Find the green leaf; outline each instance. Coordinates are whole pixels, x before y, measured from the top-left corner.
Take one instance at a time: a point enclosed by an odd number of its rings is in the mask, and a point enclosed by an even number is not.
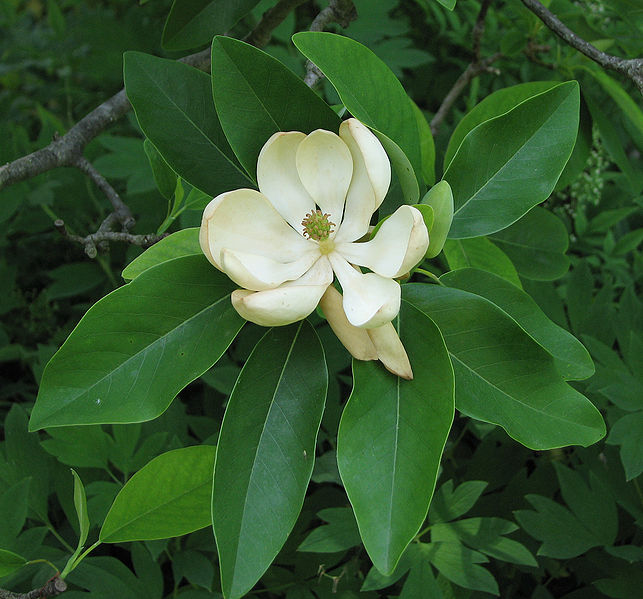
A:
[[[258,4],[260,0],[174,0],[172,7],[166,21],[162,36],[162,46],[168,50],[188,50],[210,42],[215,34],[227,32],[243,17]]]
[[[77,296],[93,289],[105,281],[105,273],[98,265],[93,262],[80,262],[76,263],[70,263],[59,266],[47,272],[47,275],[54,280],[46,289],[46,294],[49,300],[59,299]]]
[[[565,254],[568,248],[568,235],[565,226],[561,220],[549,211],[540,207],[535,207],[511,226],[490,236],[491,240],[507,254],[522,277],[534,280],[554,280],[563,276],[569,268],[570,260]]]
[[[432,524],[442,522],[447,522],[455,519],[468,512],[475,504],[488,484],[486,481],[466,481],[460,484],[454,491],[453,486],[453,481],[449,480],[442,485],[437,492],[433,501],[429,514],[429,519]]]
[[[608,445],[620,445],[620,456],[625,470],[626,478],[629,481],[637,477],[643,470],[643,411],[639,411],[631,414],[627,414],[615,422],[610,431],[607,441]]]
[[[456,0],[437,0],[440,4],[449,10],[452,11],[454,10],[456,4]]]
[[[553,462],[560,485],[562,496],[565,502],[579,521],[600,540],[602,545],[612,545],[615,539],[618,531],[618,517],[616,504],[612,492],[593,472],[589,472],[589,486],[578,471],[568,468],[559,462]]]
[[[427,544],[427,557],[441,574],[456,584],[465,588],[482,591],[493,594],[499,595],[498,586],[492,574],[477,564],[489,562],[487,558],[479,552],[472,550],[457,542],[439,542]]]
[[[107,468],[110,455],[110,447],[113,441],[109,435],[99,426],[86,426],[82,427],[63,427],[53,428],[47,432],[51,438],[41,441],[41,445],[45,451],[54,456],[61,462],[70,466],[90,468]]]
[[[589,354],[583,345],[570,333],[550,320],[529,295],[502,279],[490,273],[474,269],[463,269],[447,273],[440,278],[445,285],[463,290],[483,297],[492,302],[512,318],[537,342],[554,357],[557,369],[565,380],[581,380],[594,375],[594,365]]]
[[[270,565],[291,531],[299,514],[314,464],[315,445],[323,411],[328,381],[322,346],[314,330],[306,320],[291,326],[272,328],[256,346],[241,372],[227,406],[220,434],[215,468],[212,504],[212,519],[219,555],[223,593],[227,599],[236,599],[249,591]]]
[[[212,488],[212,476],[216,447],[203,445],[187,447],[167,452],[155,458],[130,478],[115,499],[104,521],[99,537],[102,542],[114,543],[127,541],[161,539],[183,535],[208,526],[211,518],[210,507]]]
[[[401,593],[398,599],[417,599],[421,597],[425,599],[443,599],[444,596],[436,579],[430,561],[431,549],[429,545],[425,544],[418,544],[409,548],[409,550],[414,549],[411,556],[412,564],[409,575],[405,582]]]
[[[453,418],[453,380],[452,368],[440,334],[432,321],[414,306],[404,302],[397,322],[402,341],[410,358],[415,378],[409,382],[389,373],[377,362],[353,361],[354,387],[342,416],[338,434],[337,453],[340,474],[353,507],[364,544],[375,566],[384,574],[392,572],[406,547],[418,531],[426,516],[433,491],[442,452]]]
[[[426,258],[434,258],[442,251],[452,222],[454,206],[453,201],[453,196],[449,183],[443,180],[433,186],[421,200],[421,204],[430,206],[433,210],[434,216],[433,225],[430,229],[429,246],[426,253]]]
[[[528,566],[537,566],[537,563],[530,551],[523,545],[511,539],[506,538],[502,535],[515,531],[519,526],[510,521],[499,518],[490,517],[488,518],[470,518],[447,523],[433,525],[431,529],[431,538],[435,541],[448,541],[455,537],[467,545],[499,560]]]
[[[71,470],[74,480],[74,491],[73,495],[74,499],[74,505],[78,519],[80,533],[79,536],[78,547],[82,547],[86,542],[89,530],[90,523],[87,510],[87,503],[84,486],[78,474],[73,469]]]
[[[585,553],[588,549],[601,545],[601,541],[580,523],[568,509],[548,498],[529,494],[525,498],[537,511],[521,510],[514,512],[515,517],[525,531],[533,537],[543,542],[537,553],[541,555],[558,559],[568,559]]]
[[[497,275],[519,289],[523,288],[518,274],[512,262],[506,254],[487,238],[476,238],[455,240],[451,239],[446,240],[444,247],[444,252],[450,268],[454,270],[471,268]]]
[[[414,197],[409,193],[413,187],[417,188],[417,176],[422,173],[422,163],[419,134],[413,105],[399,81],[386,65],[370,50],[361,44],[347,37],[325,32],[300,32],[293,36],[294,45],[321,70],[337,91],[343,103],[351,114],[370,128],[386,136],[408,159],[414,172],[408,172],[404,166],[404,162],[392,145],[379,137],[392,160],[403,189],[407,189],[405,196],[407,203],[417,203],[419,190]]]
[[[297,550],[302,552],[333,553],[347,550],[355,546],[361,545],[361,540],[353,512],[350,508],[341,508],[327,508],[317,513],[318,517],[328,523],[311,531],[300,545]]]
[[[444,178],[452,187],[455,204],[454,220],[449,236],[456,239],[480,236],[496,232],[510,225],[533,207],[547,198],[553,189],[574,147],[579,121],[579,89],[576,81],[558,85],[523,102],[507,113],[482,123],[469,132],[462,142],[444,174]]]
[[[529,98],[560,85],[561,82],[533,81],[498,90],[487,96],[467,113],[458,124],[451,136],[444,158],[444,169],[448,167],[465,137],[476,127],[482,123],[508,112]]]
[[[254,175],[260,150],[269,138],[278,131],[300,131],[307,133],[319,128],[338,132],[340,120],[332,109],[298,77],[275,58],[245,43],[229,37],[217,36],[212,43],[212,94],[222,127],[238,159],[248,172]]]
[[[149,420],[161,414],[180,390],[211,367],[228,347],[244,323],[232,306],[228,296],[235,286],[226,276],[211,266],[203,256],[185,256],[161,264],[146,271],[129,284],[116,290],[96,303],[85,315],[68,339],[45,368],[37,400],[31,415],[30,429],[73,424],[128,423]]]
[[[152,169],[154,180],[160,193],[164,198],[169,199],[173,196],[176,188],[177,176],[175,172],[171,169],[163,157],[149,139],[144,139],[144,149]]]
[[[212,101],[211,76],[185,64],[137,52],[126,52],[124,56],[124,78],[127,95],[134,108],[140,127],[174,171],[191,184],[212,196],[234,189],[254,186],[254,181],[244,173],[237,161],[223,133]]]
[[[404,287],[404,298],[435,321],[443,336],[453,363],[456,379],[456,407],[470,417],[502,426],[512,438],[532,449],[546,449],[573,444],[590,445],[605,435],[605,425],[599,412],[584,396],[562,381],[552,357],[523,331],[513,319],[489,301],[479,296],[459,290],[431,285],[411,284]]]
[[[429,123],[424,115],[415,102],[411,101],[416,118],[420,142],[420,148],[422,171],[422,178],[425,184],[430,186],[435,183],[435,145],[431,129]]]
[[[0,518],[0,545],[7,547],[13,547],[19,534],[24,526],[27,517],[29,492],[31,477],[23,479],[12,486],[10,486],[0,494],[0,514],[2,514],[2,518]]]
[[[128,280],[134,279],[144,272],[153,267],[180,257],[191,256],[198,256],[203,254],[199,244],[199,229],[195,227],[181,230],[171,234],[150,247],[134,259],[130,264],[126,266],[122,273],[123,279]]]
[[[4,549],[0,549],[0,578],[7,576],[18,570],[27,563],[26,559],[19,555],[10,551]]]

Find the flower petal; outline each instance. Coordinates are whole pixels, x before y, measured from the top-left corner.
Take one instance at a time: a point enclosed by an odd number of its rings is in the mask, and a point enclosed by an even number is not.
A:
[[[351,180],[353,169],[353,163],[351,153],[345,143],[334,133],[319,129],[309,134],[297,147],[296,162],[300,180],[310,195],[322,211],[331,215],[329,220],[339,226],[341,222],[346,195]]]
[[[315,203],[300,181],[296,164],[296,154],[298,146],[307,136],[303,133],[294,131],[292,132],[276,132],[264,145],[259,155],[257,165],[257,179],[260,191],[266,196],[275,208],[290,225],[297,231],[301,233],[303,229],[301,222],[307,213],[315,209]]]
[[[347,194],[343,219],[335,237],[335,242],[351,242],[361,238],[367,233],[372,215],[376,208],[375,193],[365,165],[364,156],[358,142],[354,137],[352,131],[355,127],[354,122],[363,128],[363,125],[354,119],[341,123],[339,134],[350,150],[353,162],[353,174]]]
[[[306,254],[294,261],[286,263],[278,262],[265,256],[231,250],[224,248],[221,253],[221,263],[224,271],[235,283],[247,289],[257,291],[274,288],[285,282],[299,278],[320,258],[319,252],[313,251]]]
[[[389,188],[391,179],[391,168],[389,159],[379,139],[364,125],[356,119],[352,118],[343,122],[340,128],[340,137],[348,144],[347,135],[351,136],[359,148],[363,157],[365,167],[375,194],[375,210],[379,207],[383,201]]]
[[[428,232],[421,214],[417,209],[411,206],[405,205],[400,208],[384,222],[372,240],[362,243],[337,243],[336,250],[350,262],[368,268],[384,277],[397,277],[406,273],[422,259],[428,246]]]
[[[321,299],[320,306],[331,328],[340,341],[353,357],[360,360],[374,360],[378,358],[376,349],[366,329],[359,328],[352,325],[347,318],[342,303],[342,295],[337,291],[333,285],[329,285]]]
[[[315,244],[305,239],[289,226],[266,198],[259,192],[248,189],[240,189],[217,196],[208,206],[204,214],[200,235],[201,246],[209,260],[222,271],[221,250],[226,249],[265,256],[279,262],[292,262],[317,248]]]
[[[320,257],[310,270],[297,280],[287,282],[276,288],[262,291],[251,291],[244,289],[240,289],[233,292],[231,297],[233,306],[242,317],[261,326],[282,326],[301,320],[310,314],[318,304],[326,289],[332,283],[333,277],[332,269],[326,257]]]
[[[362,328],[371,328],[380,326],[392,320],[399,312],[401,297],[400,285],[392,279],[383,277],[375,273],[363,274],[352,266],[337,252],[332,252],[328,257],[343,289],[343,307],[349,322],[353,325]]]
[[[408,380],[413,380],[413,372],[407,355],[404,347],[393,324],[390,322],[379,327],[366,330],[376,349],[378,358],[390,372]]]

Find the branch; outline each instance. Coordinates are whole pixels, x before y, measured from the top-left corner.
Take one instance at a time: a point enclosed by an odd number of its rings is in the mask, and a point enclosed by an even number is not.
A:
[[[456,100],[474,78],[485,72],[498,73],[498,70],[490,66],[504,55],[498,52],[485,59],[481,59],[481,44],[484,33],[486,16],[492,0],[483,0],[472,31],[472,37],[473,59],[462,74],[458,78],[443,100],[432,120],[430,124],[431,130],[435,137],[442,123],[448,114]]]
[[[311,25],[310,30],[319,32],[324,30],[326,26],[332,23],[337,23],[343,28],[347,28],[351,22],[357,18],[357,11],[352,0],[330,0],[329,6],[325,8],[316,16]],[[304,80],[307,85],[312,88],[323,78],[323,73],[309,59],[306,64],[307,71]]]
[[[58,231],[62,235],[69,240],[83,245],[85,253],[91,258],[95,258],[98,252],[97,246],[101,247],[106,242],[119,241],[143,247],[148,247],[164,238],[168,234],[155,235],[157,234],[132,234],[126,231],[118,232],[110,231],[105,224],[110,219],[111,215],[101,224],[97,232],[84,236],[73,234],[67,231],[64,221],[60,219],[54,220],[54,226]]]
[[[523,4],[541,20],[547,27],[568,44],[603,67],[623,74],[634,82],[639,91],[643,96],[643,59],[639,58],[633,59],[625,59],[604,53],[588,42],[578,36],[537,0],[521,0]]]
[[[258,25],[242,40],[256,47],[261,48],[265,47],[270,41],[273,30],[283,22],[290,12],[308,0],[281,0],[276,5],[264,13]]]
[[[51,579],[42,587],[30,591],[26,593],[17,593],[1,589],[0,590],[0,599],[46,599],[50,597],[54,597],[62,593],[67,590],[67,583],[57,575]]]

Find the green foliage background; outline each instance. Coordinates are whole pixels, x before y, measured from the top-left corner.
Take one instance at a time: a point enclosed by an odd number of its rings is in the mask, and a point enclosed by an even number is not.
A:
[[[643,174],[640,159],[643,135],[639,96],[631,83],[604,71],[556,39],[518,0],[493,3],[487,17],[481,55],[503,52],[494,72],[472,80],[435,136],[436,165],[447,164],[454,153],[452,134],[460,137],[490,116],[484,102],[492,93],[513,85],[578,80],[581,92],[580,130],[572,157],[545,204],[511,227],[474,239],[450,239],[435,264],[436,272],[472,266],[522,286],[551,320],[581,339],[595,363],[595,375],[572,384],[602,411],[609,431],[605,439],[589,447],[534,451],[515,443],[502,429],[458,414],[448,440],[426,527],[411,546],[392,575],[386,578],[370,566],[336,468],[336,433],[350,381],[349,356],[326,326],[317,328],[328,363],[329,389],[316,450],[317,458],[304,507],[287,542],[250,597],[323,598],[417,597],[474,598],[495,594],[516,598],[633,599],[643,587],[641,538],[643,449],[643,307],[640,302]],[[115,244],[92,260],[53,229],[53,220],[62,218],[71,232],[94,231],[110,210],[107,200],[75,169],[57,169],[0,191],[0,419],[0,587],[24,591],[42,585],[53,572],[48,565],[37,562],[15,571],[21,560],[48,560],[62,569],[80,537],[106,541],[68,575],[69,597],[221,597],[216,552],[208,518],[189,510],[209,495],[208,471],[186,467],[199,451],[208,465],[235,380],[249,356],[264,331],[246,326],[215,367],[189,385],[159,418],[140,424],[50,428],[40,433],[27,433],[27,422],[45,365],[92,304],[123,283],[119,273],[142,250]],[[6,0],[0,7],[0,160],[2,164],[42,147],[123,86],[122,52],[135,51],[172,58],[209,46],[210,30],[184,33],[165,25],[171,2]],[[480,3],[461,0],[452,12],[435,0],[355,0],[359,16],[344,33],[373,50],[388,66],[429,121],[449,89],[471,60],[471,34]],[[116,187],[137,217],[136,233],[172,231],[198,225],[208,196],[188,185],[178,191],[159,180],[158,156],[146,145],[133,112],[89,144],[85,154]],[[182,471],[192,492],[175,511],[165,539],[138,542],[135,513],[130,527],[110,527],[123,503],[111,505],[126,481],[148,464],[156,470],[136,474],[153,480],[165,472]],[[637,3],[553,0],[548,6],[575,31],[610,52],[627,57],[640,56],[643,13]],[[323,4],[305,3],[278,26],[266,51],[303,77],[305,60],[291,42],[291,34],[307,29]],[[243,37],[272,3],[263,1],[231,28],[233,37]],[[199,187],[221,184],[221,174],[200,169]],[[331,105],[341,102],[335,88],[325,81],[320,92]],[[462,270],[447,285],[466,292],[471,282]],[[86,518],[76,516],[82,492],[86,494]],[[239,187],[245,176],[240,171],[227,174]],[[361,364],[355,377],[377,376]],[[539,263],[545,245],[551,256]]]

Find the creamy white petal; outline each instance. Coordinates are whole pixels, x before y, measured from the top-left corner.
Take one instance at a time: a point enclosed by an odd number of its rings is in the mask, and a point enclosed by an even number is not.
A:
[[[380,326],[392,320],[399,312],[401,297],[400,285],[392,279],[383,277],[375,273],[369,273],[363,274],[352,266],[336,251],[328,256],[333,269],[338,278],[343,290],[343,302],[344,310],[349,321],[352,325],[363,328],[371,328]]]
[[[413,372],[407,355],[404,347],[393,324],[390,322],[379,327],[366,330],[376,349],[378,358],[390,372],[408,380],[413,380]]]
[[[282,326],[301,320],[307,316],[315,309],[324,293],[333,280],[333,273],[327,258],[322,255],[310,270],[297,280],[287,282],[275,288],[262,291],[251,291],[244,289],[240,289],[233,292],[231,297],[233,306],[242,317],[261,326]]]
[[[335,238],[336,242],[351,242],[361,238],[368,232],[371,217],[376,208],[375,193],[365,165],[364,157],[361,149],[353,134],[355,120],[351,119],[341,124],[339,132],[340,138],[345,142],[351,153],[353,161],[353,170],[351,182],[347,194],[343,219]]]
[[[265,256],[279,262],[292,262],[304,255],[316,250],[316,245],[295,232],[261,193],[248,189],[241,189],[223,194],[208,218],[204,217],[207,224],[203,236],[211,257],[211,261],[221,269],[221,250],[226,249]]]
[[[406,273],[421,260],[428,246],[428,233],[421,214],[415,207],[405,205],[401,207],[383,223],[373,239],[367,242],[359,243],[338,243],[335,249],[350,262],[368,268],[384,277],[396,277]]]
[[[377,359],[377,352],[373,343],[366,329],[355,327],[348,320],[344,311],[342,301],[342,295],[337,291],[333,285],[329,285],[321,299],[320,306],[331,328],[340,341],[353,357],[360,360],[373,360]]]
[[[218,206],[225,196],[225,194],[221,194],[211,200],[204,210],[201,225],[199,232],[199,240],[200,246],[207,259],[218,269],[221,270],[221,268],[210,252],[208,229],[209,227],[209,221],[214,214]]]
[[[351,154],[345,143],[334,133],[323,130],[315,130],[298,145],[296,159],[297,169],[301,182],[323,213],[331,214],[330,221],[336,224],[335,232],[341,223],[346,195],[351,180],[353,169],[353,163]]]
[[[257,179],[260,191],[265,195],[282,216],[296,231],[303,232],[301,222],[307,213],[315,209],[315,203],[299,179],[296,163],[296,155],[298,146],[306,137],[305,133],[295,132],[276,132],[264,145],[259,155],[257,165]]]
[[[261,255],[235,251],[224,248],[221,253],[221,262],[223,270],[235,283],[247,289],[257,291],[274,288],[285,282],[299,278],[310,269],[313,264],[319,259],[320,255],[318,251],[313,251],[292,262],[282,263]]]
[[[357,144],[362,154],[366,170],[375,194],[375,208],[379,207],[383,201],[389,188],[391,179],[391,168],[389,159],[379,139],[364,125],[356,119],[352,118],[343,122],[340,128],[340,136],[346,141],[345,137],[342,133],[342,127],[345,134],[350,134]]]

